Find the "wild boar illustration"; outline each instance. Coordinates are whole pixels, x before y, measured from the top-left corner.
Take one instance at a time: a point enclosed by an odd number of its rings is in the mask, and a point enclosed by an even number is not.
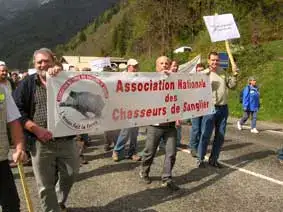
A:
[[[59,106],[62,107],[69,107],[73,108],[79,112],[84,116],[87,118],[92,118],[86,113],[92,113],[94,114],[96,118],[100,118],[105,104],[101,96],[88,92],[82,92],[70,91],[69,95],[65,101],[60,103]]]

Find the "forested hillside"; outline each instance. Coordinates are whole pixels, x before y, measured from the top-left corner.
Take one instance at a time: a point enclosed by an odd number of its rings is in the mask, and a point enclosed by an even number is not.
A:
[[[94,22],[89,25],[85,30],[78,32],[76,36],[66,44],[58,46],[56,50],[58,54],[104,56],[110,55],[112,56],[135,57],[141,62],[141,71],[153,70],[155,58],[159,55],[164,54],[178,59],[182,62],[190,59],[200,52],[205,60],[209,51],[213,50],[220,51],[225,51],[225,46],[223,42],[211,43],[209,36],[203,21],[203,16],[208,15],[232,13],[237,23],[242,38],[232,41],[232,49],[237,60],[240,71],[238,88],[230,94],[231,115],[241,116],[241,106],[239,102],[239,92],[247,82],[247,77],[253,75],[257,77],[261,92],[261,98],[262,104],[260,114],[260,119],[283,121],[283,113],[282,104],[283,94],[280,90],[283,84],[283,63],[282,59],[283,55],[282,41],[283,37],[283,1],[279,0],[192,0],[124,0],[114,8],[108,10]],[[193,47],[193,53],[173,55],[172,50],[183,45],[187,45]]]

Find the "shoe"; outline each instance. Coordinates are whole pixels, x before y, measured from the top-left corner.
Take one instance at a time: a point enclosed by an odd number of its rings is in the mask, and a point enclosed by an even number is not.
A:
[[[237,125],[238,130],[242,130],[243,129],[241,123],[240,125],[240,120],[239,122],[238,120]]]
[[[196,158],[197,156],[197,151],[195,149],[191,149],[190,154],[191,152],[192,157]]]
[[[141,161],[141,157],[139,155],[135,154],[131,156],[130,159],[134,161]]]
[[[83,165],[88,164],[88,162],[85,158],[84,155],[81,155],[80,158],[80,164]]]
[[[197,161],[197,168],[206,168],[204,161],[198,160]]]
[[[113,161],[118,162],[119,161],[119,157],[118,152],[114,151],[113,152],[112,157]]]
[[[142,182],[146,184],[150,184],[152,182],[148,175],[144,175],[142,171],[140,171],[139,174],[139,176]]]
[[[164,187],[165,187],[171,190],[172,191],[176,191],[180,190],[180,186],[179,188],[171,179],[170,181],[166,181],[162,182],[161,186]]]
[[[105,152],[107,152],[113,149],[109,146],[105,146],[104,149]]]
[[[251,133],[253,133],[258,134],[259,132],[256,128],[252,128],[254,129],[251,129]]]
[[[59,203],[60,211],[63,212],[67,212],[67,208],[66,207],[63,203]]]
[[[225,168],[217,161],[215,161],[210,159],[208,163],[209,163],[209,165],[213,166],[213,167],[221,169],[221,168]]]

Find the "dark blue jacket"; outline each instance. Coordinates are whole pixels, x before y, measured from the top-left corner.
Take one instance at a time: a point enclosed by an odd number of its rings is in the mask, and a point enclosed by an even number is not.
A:
[[[259,92],[258,87],[250,86],[252,85],[248,85],[244,88],[243,95],[243,101],[242,106],[243,104],[243,108],[246,112],[246,110],[251,111],[258,111],[260,106],[260,96]]]
[[[35,111],[35,99],[36,83],[41,83],[39,79],[37,74],[33,74],[26,77],[20,82],[18,86],[13,93],[13,96],[16,104],[21,114],[21,116],[20,120],[24,128],[25,124],[28,120],[33,120],[34,115]],[[32,142],[36,140],[36,136],[32,133],[24,129],[24,132],[25,135],[28,142]],[[70,139],[74,137],[75,136],[67,136],[71,138]]]

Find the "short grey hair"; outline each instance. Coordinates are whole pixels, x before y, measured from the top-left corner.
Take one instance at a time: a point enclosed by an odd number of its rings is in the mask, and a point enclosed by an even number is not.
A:
[[[53,62],[54,62],[55,58],[54,59],[55,56],[53,52],[49,49],[47,48],[41,48],[37,50],[36,50],[33,55],[33,57],[34,59],[36,55],[39,54],[45,54],[49,55]]]

